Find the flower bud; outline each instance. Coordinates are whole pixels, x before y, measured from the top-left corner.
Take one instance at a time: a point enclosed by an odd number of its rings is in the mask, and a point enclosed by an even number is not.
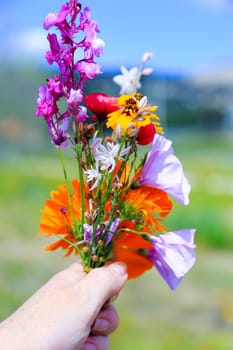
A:
[[[93,255],[91,259],[93,262],[98,262],[99,260],[98,256],[97,255]]]
[[[148,52],[144,53],[144,54],[142,58],[142,64],[144,64],[153,57],[153,53],[151,52]]]
[[[84,246],[82,250],[83,253],[86,254],[89,252],[89,247],[85,246]]]
[[[139,131],[137,135],[137,143],[140,145],[146,145],[152,142],[154,138],[154,136],[156,132],[155,126],[151,123],[145,126],[140,127]]]
[[[84,125],[84,135],[88,140],[92,138],[95,133],[96,129],[95,131],[95,127],[94,124],[87,124],[89,125]]]
[[[141,75],[146,76],[150,75],[153,71],[153,69],[151,68],[148,68],[144,69],[141,73]]]
[[[101,257],[100,255],[99,260],[100,263],[104,263],[105,261],[105,259],[102,255]]]
[[[101,240],[98,240],[98,245],[99,247],[103,247],[104,245],[104,244],[103,240],[99,239]]]

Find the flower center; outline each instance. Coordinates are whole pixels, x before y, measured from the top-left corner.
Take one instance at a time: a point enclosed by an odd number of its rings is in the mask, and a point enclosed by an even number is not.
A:
[[[126,99],[125,105],[123,110],[124,111],[122,112],[128,116],[130,116],[138,112],[139,108],[138,110],[138,105],[137,100],[131,97],[127,100]]]

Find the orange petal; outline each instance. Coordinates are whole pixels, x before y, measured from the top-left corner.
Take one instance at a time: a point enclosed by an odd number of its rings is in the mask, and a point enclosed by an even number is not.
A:
[[[143,274],[145,272],[153,267],[153,265],[151,261],[146,257],[142,255],[140,255],[134,251],[130,251],[129,249],[122,248],[118,248],[114,250],[114,257],[111,261],[120,261],[126,263],[127,267],[128,277],[130,279],[136,278]]]
[[[52,243],[44,248],[45,251],[52,251],[56,250],[60,248],[64,250],[67,250],[66,256],[70,255],[73,252],[74,248],[74,247],[70,245],[75,242],[73,236],[68,234],[68,235],[65,236],[64,239],[60,239]],[[70,242],[67,242],[68,241]]]
[[[152,262],[146,257],[148,256],[143,255],[142,251],[151,249],[152,243],[142,238],[140,234],[124,231],[115,239],[113,247],[113,256],[112,261],[121,261],[127,264],[128,271],[128,275],[129,279],[138,277],[153,266]],[[124,220],[119,227],[120,228],[126,227],[130,230],[134,230],[136,224],[128,220]]]

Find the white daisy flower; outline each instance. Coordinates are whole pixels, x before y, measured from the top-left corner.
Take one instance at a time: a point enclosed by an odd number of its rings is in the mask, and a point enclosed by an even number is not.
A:
[[[101,144],[98,145],[95,150],[95,157],[96,161],[101,163],[101,165],[100,169],[103,171],[108,169],[110,173],[114,170],[115,166],[115,160],[118,154],[120,144],[115,144],[111,142],[106,142],[106,146]],[[129,149],[130,151],[131,146],[127,147],[123,147],[119,155],[119,160],[123,160],[123,156],[128,153]]]

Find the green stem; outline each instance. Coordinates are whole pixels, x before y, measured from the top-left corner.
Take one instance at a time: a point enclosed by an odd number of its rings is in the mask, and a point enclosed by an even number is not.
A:
[[[80,183],[81,201],[81,227],[83,231],[84,220],[85,218],[85,198],[84,183],[83,170],[81,162],[82,160],[82,146],[79,144],[76,149],[77,149],[78,170],[78,175]]]
[[[72,189],[70,185],[70,183],[68,179],[67,173],[65,165],[65,162],[63,154],[61,147],[57,148],[59,149],[59,154],[61,162],[63,173],[65,181],[68,191],[68,199],[70,212],[71,211],[73,212],[72,208],[72,204],[71,197]]]
[[[75,244],[63,237],[62,240],[69,244],[70,246],[71,247],[72,247],[76,250],[82,261],[84,261],[85,257],[84,259],[84,255],[79,247],[79,245],[77,244]]]
[[[69,210],[71,214],[72,220],[74,224],[74,228],[75,234],[76,236],[77,232],[79,232],[77,225],[77,222],[74,215],[72,202],[71,200],[72,192],[72,188],[70,182],[68,178],[66,169],[65,164],[65,162],[63,154],[61,147],[59,147],[59,154],[61,162],[63,172],[66,185],[68,192],[68,198]]]

